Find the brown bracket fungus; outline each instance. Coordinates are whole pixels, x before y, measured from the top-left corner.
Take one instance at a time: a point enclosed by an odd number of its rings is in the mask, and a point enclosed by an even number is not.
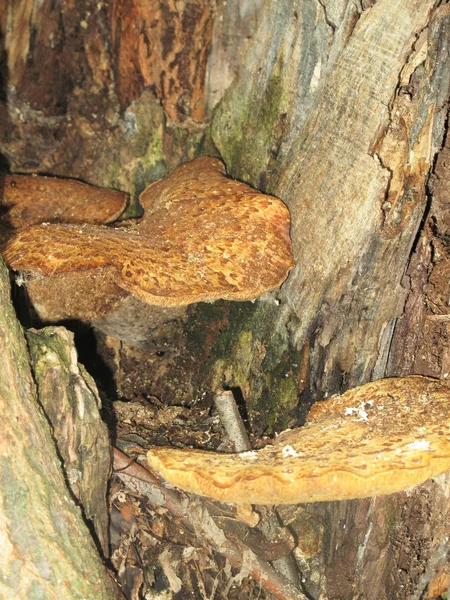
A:
[[[415,376],[403,378],[379,380],[314,404],[305,426],[281,433],[272,443],[261,450],[234,454],[215,453],[188,449],[154,448],[148,452],[148,462],[152,470],[171,484],[189,492],[232,503],[273,504],[289,504],[322,501],[343,500],[389,494],[413,487],[427,480],[450,470],[450,389],[445,383],[429,378]]]
[[[123,212],[127,204],[127,194],[116,190],[101,188],[83,183],[77,180],[35,175],[1,175],[0,180],[0,243],[14,236],[15,232],[29,226],[46,222],[105,224],[115,221]]]
[[[24,274],[28,294],[39,317],[46,322],[76,319],[91,323],[109,334],[136,345],[145,345],[148,331],[160,322],[180,316],[188,304],[219,299],[238,300],[252,300],[280,285],[294,265],[289,234],[289,213],[285,205],[275,197],[263,194],[245,184],[227,178],[221,160],[203,157],[180,167],[167,177],[150,185],[140,197],[145,213],[140,222],[114,227],[90,225],[43,224],[22,230],[4,249],[4,258],[9,267]]]

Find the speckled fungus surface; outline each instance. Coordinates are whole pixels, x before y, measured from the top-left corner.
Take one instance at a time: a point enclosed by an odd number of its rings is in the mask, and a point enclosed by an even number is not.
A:
[[[450,388],[437,380],[417,376],[379,380],[315,404],[304,426],[281,434],[272,443],[261,450],[235,454],[224,454],[186,449],[154,448],[148,452],[148,463],[153,470],[170,483],[186,491],[233,503],[275,504],[288,504],[361,498],[393,493],[415,486],[434,476],[450,471]]]
[[[289,234],[289,212],[281,201],[225,176],[223,164],[218,159],[203,157],[176,169],[171,175],[149,186],[140,197],[145,213],[140,223],[116,227],[43,224],[21,231],[4,249],[4,260],[11,268],[24,273],[28,293],[40,317],[47,322],[70,318],[93,322],[116,310],[130,296],[145,304],[160,307],[182,307],[194,302],[220,299],[237,300],[251,300],[280,285],[294,265]],[[116,321],[124,320],[124,310]]]
[[[5,239],[9,237],[16,231],[31,225],[47,222],[84,223],[99,224],[111,223],[121,215],[127,204],[127,194],[116,190],[101,188],[83,183],[76,180],[34,175],[1,175],[0,180],[0,209],[1,213],[0,236]]]

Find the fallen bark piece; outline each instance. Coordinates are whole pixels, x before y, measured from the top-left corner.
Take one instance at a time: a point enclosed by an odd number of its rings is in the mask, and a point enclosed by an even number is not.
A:
[[[2,175],[0,179],[0,212],[1,216],[0,237],[0,242],[10,239],[16,232],[29,226],[47,222],[106,224],[115,221],[125,209],[128,201],[128,195],[116,190],[96,187],[76,180],[34,175]]]
[[[252,300],[279,286],[294,265],[289,234],[289,211],[281,201],[225,176],[223,164],[218,159],[203,157],[181,167],[168,177],[151,185],[141,196],[145,213],[140,223],[116,227],[44,224],[21,231],[5,248],[4,257],[9,267],[24,274],[28,294],[40,318],[47,323],[68,319],[77,319],[94,324],[108,334],[138,345],[141,337],[144,341],[148,330],[160,323],[183,314],[180,308],[195,302],[221,299],[236,300]],[[152,311],[143,310],[143,304],[155,307]]]
[[[168,482],[186,491],[233,503],[282,504],[354,499],[392,493],[413,487],[427,480],[450,470],[450,388],[440,381],[423,377],[411,377],[379,380],[315,404],[305,426],[283,432],[272,443],[261,450],[236,454],[224,454],[187,449],[153,448],[148,452],[148,462],[151,468]]]
[[[73,334],[63,327],[49,327],[39,331],[30,329],[26,334],[34,380],[37,387],[39,401],[52,428],[53,435],[68,483],[74,496],[82,507],[84,516],[92,524],[105,557],[109,556],[107,489],[111,471],[111,448],[108,430],[100,415],[101,401],[94,381],[78,360]]]

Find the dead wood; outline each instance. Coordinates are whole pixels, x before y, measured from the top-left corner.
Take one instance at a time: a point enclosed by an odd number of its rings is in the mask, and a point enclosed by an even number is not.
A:
[[[280,600],[305,600],[306,596],[279,573],[265,560],[256,554],[255,549],[259,546],[254,543],[254,549],[239,539],[231,529],[227,530],[223,523],[236,521],[230,513],[227,518],[215,509],[212,503],[206,503],[200,498],[183,494],[164,486],[159,480],[143,467],[135,463],[118,450],[114,448],[114,466],[116,475],[137,492],[146,495],[155,507],[164,507],[189,531],[194,533],[197,543],[204,544],[207,548],[224,555],[233,566],[240,568],[245,576],[249,575],[275,597]],[[243,527],[241,522],[240,537],[252,539],[248,526]],[[270,560],[276,559],[276,551]]]
[[[297,0],[271,2],[231,0],[224,6],[213,6],[221,20],[214,24],[213,50],[215,70],[210,91],[211,106],[221,97],[236,72],[237,78],[214,117],[214,138],[234,176],[281,195],[295,210],[295,244],[300,264],[286,297],[239,307],[222,303],[203,307],[197,318],[201,325],[189,347],[174,334],[155,339],[138,384],[123,383],[132,398],[139,387],[143,397],[156,396],[177,403],[203,396],[203,375],[219,371],[219,379],[243,388],[255,426],[290,425],[294,416],[303,416],[313,396],[323,396],[383,374],[394,324],[402,313],[408,283],[403,276],[409,253],[427,201],[424,182],[442,138],[448,97],[448,5],[431,1],[372,2]],[[158,13],[158,24],[147,18],[154,4],[99,3],[93,0],[79,0],[70,12],[59,3],[7,0],[0,18],[6,52],[1,75],[5,77],[0,115],[4,136],[0,147],[14,170],[58,173],[129,190],[137,195],[147,183],[203,149],[198,129],[193,129],[191,98],[202,96],[202,78],[209,41],[208,10],[183,21],[178,5]],[[443,479],[428,482],[410,493],[369,500],[319,504],[283,509],[283,519],[300,534],[296,554],[311,597],[419,599],[445,559],[448,543],[448,482]],[[425,366],[427,374],[447,374],[448,356],[436,357],[436,345],[449,337],[444,307],[446,271],[443,265],[439,275],[440,291],[425,310],[417,293],[410,305],[411,327],[421,326],[426,311],[429,342],[424,353],[411,335],[406,348],[408,365]],[[190,42],[183,60],[182,50],[188,25],[203,41],[198,66],[194,62],[195,48]],[[446,248],[433,242],[419,259],[423,279],[416,283],[427,285],[427,253]]]
[[[27,332],[26,337],[30,351],[33,374],[37,387],[39,401],[52,428],[52,433],[59,455],[62,460],[67,483],[82,509],[85,518],[92,521],[97,537],[105,557],[109,556],[109,549],[107,491],[109,478],[111,473],[111,448],[108,430],[100,415],[101,402],[94,381],[82,365],[78,363],[73,334],[63,327],[49,327],[39,331],[31,330]]]
[[[0,595],[5,598],[25,598],[35,594],[54,600],[59,599],[63,588],[65,598],[93,597],[108,600],[123,597],[105,567],[82,517],[80,509],[74,504],[63,475],[48,423],[37,401],[36,391],[29,365],[29,359],[25,339],[10,302],[8,272],[2,264],[0,270],[0,388],[0,401],[2,416],[0,423],[1,470],[0,501],[0,544],[2,548],[2,577],[0,583]]]

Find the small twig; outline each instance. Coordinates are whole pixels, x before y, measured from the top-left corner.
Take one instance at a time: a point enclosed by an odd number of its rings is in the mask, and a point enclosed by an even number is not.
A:
[[[231,391],[223,391],[214,395],[214,402],[220,417],[223,426],[227,434],[234,446],[235,452],[244,452],[252,449],[248,435],[233,394]]]
[[[240,413],[234,396],[231,391],[223,391],[215,395],[214,399],[215,405],[219,413],[222,424],[226,431],[228,436],[233,444],[236,452],[243,452],[251,450],[251,445],[249,437]],[[275,539],[280,528],[281,520],[275,508],[267,511],[267,507],[261,507],[261,513],[265,518],[261,519],[260,527],[262,532],[270,542]],[[293,555],[290,553],[271,562],[275,568],[291,582],[297,585],[299,580],[297,564]]]
[[[125,564],[129,554],[131,544],[134,538],[137,526],[136,522],[133,522],[130,531],[124,544],[126,552],[122,556],[118,566],[117,571],[121,576],[125,568]]]
[[[166,488],[155,475],[137,463],[132,461],[129,457],[116,448],[113,448],[113,462],[115,474],[126,484],[131,486],[133,490],[146,496],[155,507],[164,506],[174,517],[184,519],[185,515],[181,503],[180,496],[176,491]]]

